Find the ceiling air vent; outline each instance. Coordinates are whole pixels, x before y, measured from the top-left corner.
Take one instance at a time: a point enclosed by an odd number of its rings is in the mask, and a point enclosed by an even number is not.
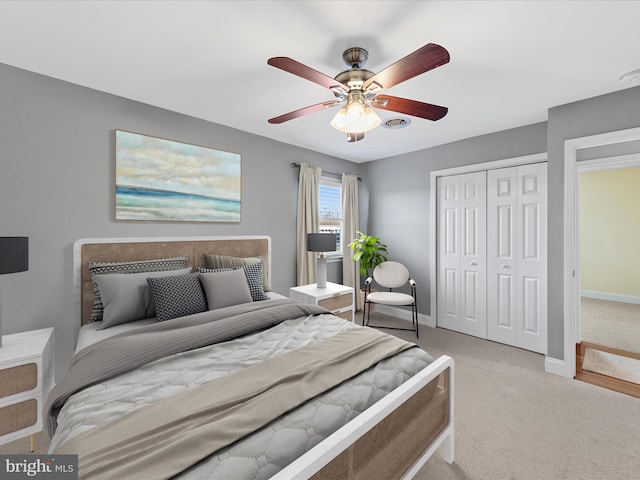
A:
[[[402,118],[395,118],[384,121],[381,125],[385,128],[392,129],[399,129],[404,128],[410,125],[411,121],[410,119]]]
[[[640,69],[628,72],[620,77],[620,81],[625,84],[629,84],[636,83],[640,82]]]

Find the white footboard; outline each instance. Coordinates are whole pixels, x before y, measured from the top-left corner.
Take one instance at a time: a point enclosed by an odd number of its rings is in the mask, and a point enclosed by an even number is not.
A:
[[[340,454],[346,450],[409,399],[448,369],[448,421],[445,427],[428,445],[424,445],[422,453],[401,478],[406,479],[411,479],[440,445],[444,445],[444,459],[449,463],[453,463],[454,451],[454,364],[453,358],[446,356],[441,356],[426,368],[400,386],[313,448],[275,475],[271,480],[307,479],[314,475]],[[375,456],[375,451],[370,453]]]

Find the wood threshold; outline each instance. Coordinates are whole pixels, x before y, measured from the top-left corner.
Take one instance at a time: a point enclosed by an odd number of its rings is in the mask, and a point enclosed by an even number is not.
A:
[[[639,360],[640,360],[640,354],[628,352],[587,342],[576,344],[576,374],[575,379],[589,383],[621,393],[640,398],[640,385],[635,383],[596,373],[582,370],[582,366],[584,355],[586,348],[590,348],[601,351]]]

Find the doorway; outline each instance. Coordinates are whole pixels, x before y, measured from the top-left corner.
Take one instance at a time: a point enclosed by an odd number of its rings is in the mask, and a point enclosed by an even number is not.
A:
[[[546,370],[570,378],[576,378],[576,345],[581,339],[579,311],[580,307],[580,254],[578,206],[579,202],[579,179],[580,169],[585,167],[623,165],[637,165],[640,160],[640,154],[635,153],[578,161],[580,153],[592,148],[614,148],[626,145],[632,145],[640,139],[640,128],[617,131],[566,140],[564,160],[564,244],[563,248],[564,264],[563,268],[564,304],[564,360],[547,359]]]
[[[637,207],[640,203],[640,159],[636,162],[626,162],[621,164],[589,165],[580,167],[579,185],[580,199],[579,205],[580,295],[579,326],[580,340],[634,353],[640,354],[640,253],[637,248],[637,242],[640,237],[640,212]]]
[[[579,166],[578,187],[579,194],[578,211],[579,232],[578,236],[580,256],[578,277],[580,297],[577,322],[579,337],[576,347],[576,379],[635,396],[640,396],[640,386],[634,386],[640,377],[640,255],[637,249],[637,240],[640,235],[640,214],[637,209],[640,199],[640,159],[618,163],[611,159],[598,159]]]

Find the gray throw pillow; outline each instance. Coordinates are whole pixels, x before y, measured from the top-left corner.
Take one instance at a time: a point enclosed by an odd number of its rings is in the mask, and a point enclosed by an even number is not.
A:
[[[95,275],[112,274],[125,274],[145,272],[174,270],[183,269],[188,267],[188,256],[178,256],[173,257],[149,260],[145,260],[118,262],[88,262],[89,271],[92,278],[92,282],[94,294],[93,309],[88,322],[98,321],[102,320],[103,306],[98,286],[95,280]]]
[[[245,265],[237,269],[239,270],[243,270],[245,274],[251,295],[253,301],[261,301],[270,299],[264,290],[263,283],[263,262],[258,262],[260,263]],[[200,267],[196,267],[196,271],[200,273],[212,273],[231,270],[227,268],[221,269],[211,269]]]
[[[211,273],[201,273],[199,278],[204,290],[208,305],[208,309],[211,310],[239,304],[252,302],[252,299],[247,282],[246,277],[242,269]]]
[[[168,276],[183,275],[191,272],[191,267],[177,270],[150,272],[94,275],[94,280],[98,286],[103,307],[102,323],[98,330],[141,319],[156,316],[155,306],[147,282],[147,278]]]
[[[213,254],[204,254],[205,267],[209,269],[217,270],[229,268],[236,269],[246,265],[256,264],[257,263],[263,263],[263,287],[266,292],[271,288],[268,282],[268,276],[269,278],[267,267],[266,257],[259,256],[253,257],[237,257],[225,255]]]

